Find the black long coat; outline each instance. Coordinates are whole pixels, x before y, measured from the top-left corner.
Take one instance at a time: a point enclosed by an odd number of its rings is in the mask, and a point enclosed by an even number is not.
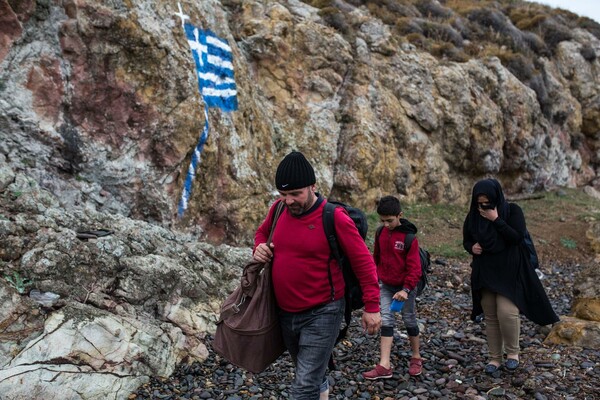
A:
[[[471,317],[473,320],[483,312],[481,305],[481,289],[485,288],[493,292],[501,294],[511,300],[528,319],[540,325],[547,325],[559,321],[550,303],[543,287],[529,260],[529,256],[523,240],[526,229],[524,214],[517,204],[509,203],[506,221],[499,217],[494,222],[490,222],[497,232],[496,243],[489,251],[484,250],[480,256],[472,253],[472,246],[478,242],[477,232],[473,232],[468,216],[463,227],[463,246],[469,253],[473,255],[471,279],[473,306]]]

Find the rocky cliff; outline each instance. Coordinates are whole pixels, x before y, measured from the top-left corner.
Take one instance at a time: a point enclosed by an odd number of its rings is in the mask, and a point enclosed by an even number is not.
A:
[[[499,178],[510,193],[541,190],[555,186],[598,186],[600,110],[599,41],[594,32],[582,27],[552,38],[550,50],[533,51],[535,71],[509,61],[501,45],[495,53],[475,41],[466,19],[484,16],[481,30],[536,42],[535,33],[521,31],[499,12],[469,11],[464,18],[434,1],[407,1],[393,9],[416,18],[390,23],[379,7],[392,1],[181,1],[193,24],[210,29],[228,41],[233,51],[239,109],[231,113],[209,110],[210,136],[203,152],[188,211],[183,219],[176,219],[176,209],[193,148],[205,123],[193,62],[174,1],[150,0],[0,0],[0,273],[0,395],[7,398],[83,399],[125,398],[150,376],[169,376],[179,362],[206,358],[205,333],[213,330],[219,303],[233,287],[250,250],[246,246],[276,194],[272,180],[278,161],[292,149],[302,150],[315,166],[320,191],[371,211],[381,194],[395,194],[408,201],[465,202],[474,180],[491,175]],[[426,17],[451,20],[455,31],[462,23],[461,39],[448,34],[437,35],[480,53],[476,58],[428,51],[402,29],[432,28]],[[598,276],[584,274],[576,302],[577,317],[597,310],[597,294],[586,289]],[[574,343],[570,329],[560,333],[557,342]],[[95,239],[90,230],[111,233]]]
[[[181,361],[202,361],[209,355],[204,340],[207,332],[213,332],[221,302],[237,285],[243,264],[251,257],[250,249],[208,245],[189,235],[177,234],[164,228],[141,221],[87,209],[65,210],[54,195],[40,187],[34,179],[10,169],[0,154],[0,306],[0,398],[13,400],[36,399],[125,399],[151,376],[169,376]]]
[[[323,10],[299,1],[236,1],[182,2],[183,9],[193,24],[210,29],[229,42],[233,50],[239,109],[229,114],[213,108],[209,110],[210,134],[195,181],[190,206],[184,220],[176,220],[175,212],[192,150],[205,123],[191,55],[173,1],[22,1],[0,0],[2,22],[0,30],[0,150],[11,167],[23,172],[56,195],[64,208],[83,207],[182,228],[195,227],[208,242],[248,242],[252,231],[274,197],[273,174],[278,161],[292,149],[302,150],[315,165],[320,191],[370,210],[380,194],[396,194],[409,201],[464,202],[474,180],[489,175],[497,176],[511,192],[539,190],[554,186],[600,185],[597,178],[600,117],[599,39],[583,28],[574,29],[568,39],[556,43],[553,52],[535,57],[538,79],[543,82],[543,91],[515,75],[496,57],[478,57],[459,62],[437,57],[417,48],[360,2],[332,2],[345,11],[344,32],[331,26],[330,18]]]

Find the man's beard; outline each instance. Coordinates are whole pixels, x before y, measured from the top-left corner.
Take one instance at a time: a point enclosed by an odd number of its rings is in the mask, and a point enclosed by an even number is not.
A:
[[[305,202],[303,203],[299,203],[295,202],[290,205],[288,205],[288,207],[292,215],[296,215],[297,216],[302,214],[308,210],[313,205],[315,196],[314,192],[310,191]]]

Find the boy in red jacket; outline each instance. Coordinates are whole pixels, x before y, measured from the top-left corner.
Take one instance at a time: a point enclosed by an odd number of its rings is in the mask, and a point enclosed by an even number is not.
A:
[[[401,314],[407,332],[412,353],[409,363],[409,375],[418,376],[422,371],[422,360],[419,350],[419,330],[416,318],[415,302],[418,282],[421,276],[421,270],[418,241],[415,236],[409,249],[405,249],[405,239],[408,233],[415,235],[418,229],[407,220],[402,218],[402,212],[399,200],[392,196],[386,196],[380,199],[377,209],[379,216],[384,228],[379,230],[380,234],[375,238],[374,253],[380,285],[381,310],[382,318],[380,360],[374,369],[363,373],[363,378],[371,380],[392,378],[393,372],[390,359],[395,323],[395,315],[390,309],[393,300],[403,302]]]

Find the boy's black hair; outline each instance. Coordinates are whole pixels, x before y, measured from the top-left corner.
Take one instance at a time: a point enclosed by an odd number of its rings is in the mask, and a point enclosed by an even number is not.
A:
[[[377,213],[380,215],[393,215],[395,216],[401,214],[402,210],[400,202],[396,197],[392,196],[383,196],[379,201],[377,207]]]

